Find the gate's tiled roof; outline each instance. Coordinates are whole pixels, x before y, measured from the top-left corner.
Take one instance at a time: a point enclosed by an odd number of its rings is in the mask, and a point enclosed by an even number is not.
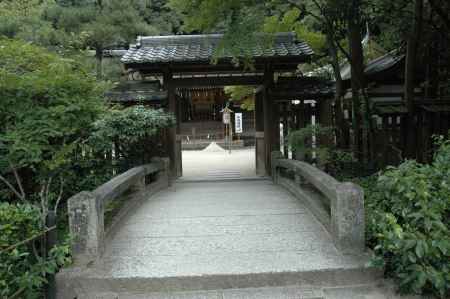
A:
[[[139,37],[136,46],[129,49],[122,58],[122,62],[126,64],[139,63],[159,63],[182,62],[206,62],[211,60],[217,47],[223,36],[222,34],[211,34],[209,35],[184,35],[162,36]],[[274,36],[274,41],[269,47],[265,46],[264,38],[261,38],[261,43],[251,46],[251,48],[243,48],[242,52],[249,54],[254,58],[301,57],[306,58],[314,53],[307,43],[296,40],[295,33],[279,33]],[[219,56],[231,58],[231,54]]]

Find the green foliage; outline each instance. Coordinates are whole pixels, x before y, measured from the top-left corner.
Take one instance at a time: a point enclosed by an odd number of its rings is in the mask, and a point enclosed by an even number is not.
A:
[[[175,125],[175,120],[174,116],[163,111],[147,108],[143,106],[133,106],[133,107],[122,109],[112,109],[94,124],[94,131],[88,143],[96,150],[100,150],[109,151],[113,145],[114,154],[117,160],[123,160],[127,169],[134,166],[149,163],[151,158],[162,153],[161,134],[162,130]]]
[[[144,1],[142,0],[138,10],[143,17],[146,23],[157,29],[160,34],[175,34],[180,32],[182,23],[181,17],[172,9],[168,5],[168,0],[148,0]]]
[[[8,298],[18,291],[22,289],[21,298],[41,298],[40,290],[46,282],[45,275],[55,273],[60,267],[70,263],[69,250],[68,244],[62,244],[55,247],[50,250],[47,256],[37,255],[32,248],[39,248],[37,241],[27,242],[20,245],[16,245],[21,242],[39,235],[44,229],[41,220],[40,209],[32,205],[28,204],[13,205],[6,203],[0,203],[0,297],[4,298]]]
[[[94,11],[93,18],[82,26],[83,31],[88,32],[87,43],[88,45],[95,49],[103,49],[109,47],[120,45],[128,46],[130,41],[134,41],[137,35],[144,35],[152,33],[157,33],[156,29],[150,27],[145,23],[137,10],[133,6],[133,1],[113,0],[112,1],[108,1],[102,6],[96,9],[93,6]]]
[[[260,32],[264,22],[266,9],[273,6],[268,2],[252,0],[238,1],[234,0],[230,1],[221,1],[217,0],[199,1],[169,0],[169,6],[183,17],[184,23],[183,30],[188,31],[215,32],[221,32],[225,31],[224,37],[219,44],[214,54],[214,63],[221,57],[232,56],[235,64],[243,63],[247,67],[251,67],[251,53],[245,49],[251,49],[256,43],[264,47],[270,45],[272,36],[268,36],[255,35],[255,32]]]
[[[333,140],[334,136],[334,127],[324,127],[318,124],[319,125],[309,125],[304,128],[290,132],[287,138],[289,145],[296,154],[298,159],[317,164],[317,166],[338,179],[344,179],[350,177],[353,172],[354,165],[356,161],[354,157],[351,153],[336,148],[335,144]]]
[[[77,143],[88,136],[91,125],[101,112],[103,106],[102,94],[105,88],[96,82],[83,68],[73,60],[63,59],[40,48],[20,41],[1,39],[0,55],[2,59],[0,63],[0,117],[3,121],[0,131],[0,161],[0,165],[7,165],[4,160],[8,160],[17,168],[27,167],[44,174],[53,173],[70,162],[69,158]],[[0,169],[0,173],[8,171],[10,169]]]
[[[255,89],[251,86],[228,86],[224,88],[225,93],[230,96],[232,101],[241,102],[241,109],[244,109],[249,111],[253,111],[255,107],[254,98]]]
[[[43,16],[46,9],[53,2],[50,0],[41,1],[39,0],[5,0],[0,2],[0,36],[4,35],[11,38],[13,37],[36,43],[43,45],[55,45],[61,41],[58,35],[50,22],[44,20]]]
[[[368,242],[373,247],[377,257],[373,262],[387,266],[387,272],[398,279],[402,291],[420,293],[430,291],[443,298],[450,295],[450,142],[443,142],[431,165],[423,165],[413,161],[407,161],[395,168],[391,166],[379,176],[376,183],[366,180],[366,197]]]
[[[154,35],[163,33],[168,34],[178,32],[181,21],[176,13],[166,6],[167,0],[79,0],[75,1],[55,0],[20,0],[16,1],[4,0],[0,2],[0,36],[25,40],[48,48],[66,56],[78,55],[80,51],[88,49],[96,51],[97,66],[96,67],[99,78],[107,77],[111,73],[102,74],[102,53],[103,49],[120,48],[127,48],[131,42],[135,42],[137,35]],[[116,62],[116,69],[121,65]],[[121,72],[116,70],[115,76]]]
[[[292,31],[296,32],[298,38],[307,42],[312,48],[316,53],[321,53],[326,52],[326,40],[325,35],[318,31],[310,30],[308,24],[303,20],[302,11],[295,7],[288,10],[281,16],[275,15],[266,17],[265,22],[263,26],[263,31],[271,33],[284,32],[288,32]]]
[[[289,144],[294,150],[298,151],[302,151],[309,152],[313,150],[313,145],[318,144],[314,141],[317,139],[329,137],[333,132],[333,127],[323,127],[320,125],[309,125],[304,128],[291,132],[288,137]]]

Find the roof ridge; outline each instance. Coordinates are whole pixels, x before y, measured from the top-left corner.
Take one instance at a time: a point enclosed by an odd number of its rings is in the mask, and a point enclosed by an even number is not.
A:
[[[207,43],[214,44],[219,42],[223,37],[223,33],[216,33],[212,34],[205,34],[183,35],[170,35],[148,36],[137,36],[137,47],[155,46],[159,45],[184,44],[190,43],[191,44],[196,44]],[[296,40],[296,36],[294,32],[280,32],[274,34],[275,42],[284,42],[293,43],[298,40]],[[270,33],[257,33],[257,35],[270,35]]]

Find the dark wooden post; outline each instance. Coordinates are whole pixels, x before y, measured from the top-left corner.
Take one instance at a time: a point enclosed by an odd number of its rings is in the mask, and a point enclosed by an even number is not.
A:
[[[273,136],[272,147],[272,151],[280,151],[280,103],[272,100],[272,122]]]
[[[177,114],[176,115],[177,120],[176,129],[176,169],[177,177],[181,177],[182,175],[182,138],[180,134],[181,130],[182,112],[182,102],[180,98],[176,97]]]
[[[166,69],[163,75],[163,81],[164,89],[167,90],[168,96],[168,111],[174,114],[177,120],[176,126],[168,129],[167,132],[167,153],[169,158],[171,162],[170,170],[173,177],[178,177],[182,175],[179,171],[181,168],[180,162],[181,154],[177,153],[181,150],[181,140],[177,140],[177,132],[179,132],[180,125],[179,122],[178,108],[176,96],[175,91],[175,87],[172,81],[172,73]]]
[[[287,145],[288,128],[289,124],[288,119],[288,104],[287,102],[283,102],[281,105],[282,109],[282,113],[283,133],[283,154],[286,159],[288,158],[288,143]]]
[[[389,132],[389,126],[388,117],[384,115],[382,115],[382,144],[383,150],[382,148],[383,156],[383,160],[382,158],[383,163],[382,167],[383,167],[387,166],[389,161],[388,158],[388,153],[390,137]]]
[[[265,149],[264,126],[263,91],[260,91],[255,94],[255,146],[256,174],[259,176],[264,176],[266,173],[266,169],[265,165],[266,161]]]
[[[289,104],[289,122],[288,135],[296,129],[296,116],[297,112],[296,109],[296,105],[293,104],[292,100],[290,100],[288,106]],[[292,153],[292,159],[296,160],[295,151],[292,149],[291,149]]]
[[[263,91],[262,89],[263,95],[264,123],[264,131],[265,153],[265,166],[267,175],[271,175],[271,154],[273,150],[274,137],[273,122],[274,115],[273,110],[273,100],[271,97],[270,90],[273,84],[273,72],[271,68],[267,64],[264,75]]]

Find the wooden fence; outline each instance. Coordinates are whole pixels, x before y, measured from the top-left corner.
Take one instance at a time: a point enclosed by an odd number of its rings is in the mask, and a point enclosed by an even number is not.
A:
[[[412,158],[422,162],[430,162],[434,152],[433,137],[437,135],[447,135],[450,129],[450,101],[443,101],[421,100],[416,103],[416,109],[412,126],[408,124],[408,116],[405,110],[399,106],[390,110],[383,109],[382,113],[376,110],[371,112],[370,125],[366,131],[362,130],[365,137],[361,136],[360,141],[367,137],[369,163],[373,169],[381,169],[388,165],[397,165],[407,158]],[[335,128],[335,133],[331,139],[334,145],[341,150],[355,152],[353,141],[354,132],[352,127],[353,113],[351,106],[348,102],[340,109],[330,100],[300,100],[279,102],[279,106],[280,140],[280,148],[286,159],[290,153],[286,140],[291,131],[319,124],[324,127],[331,126]],[[414,140],[413,156],[407,156],[407,134],[413,134]],[[362,148],[361,143],[358,148]]]

